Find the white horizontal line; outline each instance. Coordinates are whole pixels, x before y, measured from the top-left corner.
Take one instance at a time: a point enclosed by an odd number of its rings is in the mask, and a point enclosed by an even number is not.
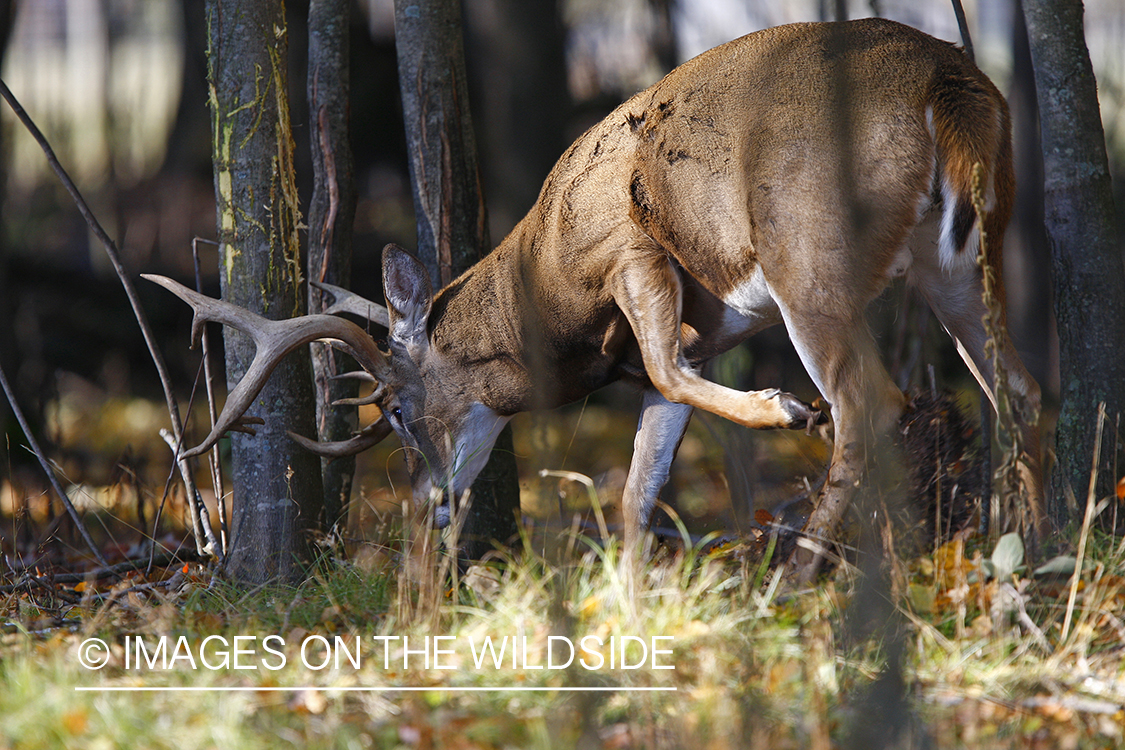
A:
[[[183,687],[165,686],[77,686],[73,689],[77,692],[289,692],[308,691],[385,692],[655,692],[659,691],[672,692],[678,691],[678,687],[585,687],[571,686],[549,687],[529,686],[515,687],[447,687],[443,686],[429,687],[405,686],[369,687],[355,686],[305,686],[283,687],[273,686],[253,687],[239,686],[223,687],[187,686]]]

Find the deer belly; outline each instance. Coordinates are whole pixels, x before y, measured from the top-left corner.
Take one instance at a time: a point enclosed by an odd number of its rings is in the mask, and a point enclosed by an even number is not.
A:
[[[738,284],[720,299],[695,282],[685,279],[683,304],[681,336],[688,360],[701,361],[728,350],[760,330],[781,322],[780,311],[772,296],[760,267],[756,267],[751,276]]]
[[[737,335],[745,338],[765,328],[781,322],[781,314],[760,266],[756,266],[751,276],[734,287],[723,299],[724,307],[721,325],[721,330],[728,335]]]

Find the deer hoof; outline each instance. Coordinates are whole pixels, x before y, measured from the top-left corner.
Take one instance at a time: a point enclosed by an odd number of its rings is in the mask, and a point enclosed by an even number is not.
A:
[[[804,429],[809,433],[816,425],[828,423],[828,416],[826,412],[806,403],[788,393],[780,392],[775,395],[788,418],[788,422],[785,427],[791,429]]]

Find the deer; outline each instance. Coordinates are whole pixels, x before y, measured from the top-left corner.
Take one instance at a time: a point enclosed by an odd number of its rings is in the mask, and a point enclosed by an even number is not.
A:
[[[625,550],[638,550],[693,410],[700,409],[753,429],[807,429],[831,419],[835,437],[826,478],[803,532],[807,538],[830,544],[878,446],[891,438],[906,403],[887,371],[865,317],[866,307],[898,276],[920,291],[995,408],[997,377],[988,352],[980,249],[996,275],[995,295],[1003,303],[1001,250],[1015,191],[1009,114],[1004,97],[959,47],[888,19],[792,24],[756,32],[704,52],[623,103],[574,142],[549,173],[531,210],[493,251],[435,295],[423,264],[395,244],[382,254],[384,307],[337,288],[334,312],[273,322],[196,293],[166,278],[150,277],[193,305],[193,339],[208,319],[253,335],[258,348],[254,365],[230,395],[209,437],[184,456],[200,455],[228,429],[249,429],[245,413],[273,367],[290,349],[324,339],[350,352],[376,387],[364,401],[378,405],[382,416],[349,440],[324,444],[294,436],[324,456],[359,452],[393,432],[402,443],[416,501],[434,500],[442,523],[481,469],[500,430],[516,413],[571,403],[620,378],[643,389],[634,450],[621,502]],[[823,400],[818,408],[778,389],[740,391],[708,381],[700,372],[708,360],[776,323],[782,325]],[[1040,391],[1001,324],[994,349],[1008,389],[1029,406],[1019,419],[1020,463],[1034,533],[1047,534],[1037,419]],[[349,311],[388,326],[385,351],[363,328],[334,314]],[[800,578],[812,579],[824,557],[815,546],[798,548]],[[973,168],[985,209],[979,215],[973,204]]]

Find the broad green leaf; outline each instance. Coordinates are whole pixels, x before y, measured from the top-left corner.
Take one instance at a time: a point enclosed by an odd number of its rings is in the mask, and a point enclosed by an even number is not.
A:
[[[985,567],[996,580],[1007,581],[1012,575],[1023,568],[1024,552],[1022,541],[1019,535],[1015,532],[1003,535],[999,540],[990,560],[991,564]]]
[[[1078,562],[1074,556],[1066,555],[1053,558],[1033,571],[1035,576],[1055,575],[1072,575]]]

